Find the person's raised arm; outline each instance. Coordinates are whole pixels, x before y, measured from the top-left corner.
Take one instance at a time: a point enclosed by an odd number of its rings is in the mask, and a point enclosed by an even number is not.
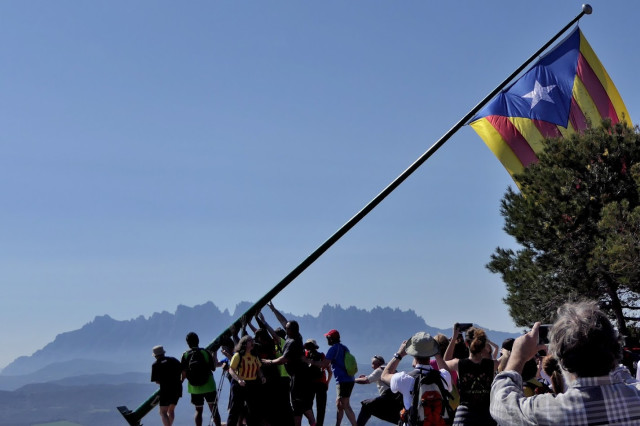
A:
[[[449,340],[449,344],[446,350],[444,355],[443,360],[447,365],[449,371],[458,371],[458,360],[453,358],[455,347],[457,343],[458,337],[460,336],[459,325],[458,323],[455,323],[453,327],[453,331],[451,339]]]
[[[381,381],[387,385],[390,386],[391,379],[395,373],[398,365],[400,361],[406,354],[406,347],[409,341],[405,339],[401,344],[398,351],[391,360],[387,364],[384,369],[381,376]]]
[[[500,372],[504,371],[505,369],[511,353],[509,350],[503,348],[502,350],[501,348],[501,356],[499,359],[498,368],[497,366],[497,371]]]
[[[436,353],[434,356],[438,369],[442,370],[443,369],[450,373],[451,373],[450,367],[448,365],[444,360],[440,353]]]
[[[453,359],[453,356],[456,344],[457,344],[457,340],[460,334],[458,323],[455,323],[453,327],[452,337],[449,341],[449,343],[443,357],[444,361],[449,361]]]
[[[240,336],[243,337],[247,335],[248,335],[248,333],[246,329],[247,327],[247,321],[245,317],[243,316],[241,320],[242,324],[242,326]]]
[[[261,312],[262,311],[258,311],[255,315],[255,317],[254,317],[259,328],[267,329],[267,325]]]
[[[544,349],[546,350],[546,346],[538,344],[538,331],[541,323],[537,321],[529,332],[517,338],[514,342],[512,350],[506,366],[505,371],[515,371],[521,374],[524,365],[528,360],[532,359],[539,350]]]
[[[255,336],[257,329],[252,323],[252,321],[250,318],[248,322],[247,321],[247,326],[251,329]]]
[[[232,324],[229,328],[229,330],[231,334],[231,338],[235,346],[236,345],[237,345],[240,339],[239,339],[238,335],[238,331],[234,325]]]
[[[497,360],[500,349],[498,345],[489,339],[487,339],[487,344],[489,344],[492,350],[491,351],[491,357],[493,360]]]
[[[264,317],[264,316],[261,311],[256,314],[256,320],[259,326],[260,327],[266,329],[272,337],[275,343],[278,344],[280,343],[280,337],[276,334],[274,329],[268,324]]]
[[[268,301],[267,305],[272,311],[283,328],[286,328],[287,320],[274,306],[272,301]]]

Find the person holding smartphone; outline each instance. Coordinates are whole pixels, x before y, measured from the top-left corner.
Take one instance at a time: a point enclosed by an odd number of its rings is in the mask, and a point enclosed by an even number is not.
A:
[[[472,327],[468,328],[467,333],[468,346],[470,354],[468,358],[453,358],[455,343],[461,332],[461,324],[456,323],[453,328],[453,334],[444,356],[444,360],[450,370],[458,372],[458,391],[460,395],[460,403],[457,408],[453,425],[496,425],[489,412],[491,383],[499,364],[498,360],[492,358],[490,349],[494,346],[496,350],[492,351],[497,354],[497,345],[492,345],[483,329]],[[462,324],[462,328],[466,328],[466,324]]]
[[[611,322],[594,300],[563,304],[558,310],[557,319],[550,331],[548,352],[557,359],[566,381],[567,388],[564,393],[554,395],[549,393],[528,397],[524,395],[521,375],[525,363],[536,355],[539,350],[545,349],[546,345],[539,343],[540,322],[533,325],[532,330],[515,340],[505,371],[498,374],[492,383],[490,412],[493,418],[501,425],[526,424],[567,425],[610,424],[630,425],[640,423],[640,384],[620,362],[622,358],[622,339]]]

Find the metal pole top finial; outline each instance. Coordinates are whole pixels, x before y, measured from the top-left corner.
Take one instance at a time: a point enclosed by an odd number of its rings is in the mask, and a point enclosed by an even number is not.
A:
[[[585,14],[589,15],[591,14],[593,10],[591,5],[587,4],[583,4],[582,6],[582,10],[584,13]]]

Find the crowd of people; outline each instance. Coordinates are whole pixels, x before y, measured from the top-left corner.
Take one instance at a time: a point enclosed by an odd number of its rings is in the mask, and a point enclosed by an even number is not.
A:
[[[351,375],[346,356],[350,349],[341,342],[339,330],[332,329],[325,334],[329,348],[324,355],[315,339],[303,341],[297,321],[287,320],[272,304],[268,304],[281,326],[273,330],[260,312],[255,318],[257,328],[249,320],[241,335],[226,336],[221,342],[222,359],[199,346],[198,336],[192,332],[185,337],[189,348],[179,360],[167,356],[162,346],[154,346],[151,380],[159,384],[159,411],[164,426],[173,425],[176,404],[182,395],[182,381],[187,380],[187,388],[194,406],[196,426],[202,426],[205,400],[211,413],[211,423],[221,426],[219,407],[227,414],[227,426],[300,426],[305,422],[312,426],[324,425],[328,386],[333,376],[336,386],[336,425],[341,425],[344,418],[353,426],[363,426],[374,416],[392,424],[408,426],[421,425],[545,425],[640,424],[640,383],[622,363],[622,338],[595,302],[566,303],[558,311],[556,321],[550,329],[548,343],[540,340],[542,326],[537,322],[529,332],[515,339],[507,339],[499,346],[490,340],[484,330],[469,324],[454,324],[452,338],[420,332],[402,343],[387,363],[382,355],[374,355],[371,360],[371,373],[367,375]],[[376,384],[378,392],[375,397],[363,400],[357,416],[350,402],[354,385]],[[229,403],[220,401],[212,371],[223,367],[223,379],[230,382]],[[407,354],[413,358],[411,371],[397,371],[400,362]]]

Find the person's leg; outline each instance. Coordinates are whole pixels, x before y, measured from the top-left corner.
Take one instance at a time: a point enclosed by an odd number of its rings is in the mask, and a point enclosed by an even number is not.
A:
[[[173,424],[175,420],[175,412],[176,404],[170,404],[168,407],[167,414],[169,421],[168,425],[170,426],[173,425]]]
[[[300,396],[302,399],[302,410],[305,417],[307,418],[309,425],[315,426],[316,422],[313,410],[313,403],[315,391],[314,390],[313,382],[307,379],[302,385],[302,393]]]
[[[336,400],[337,413],[336,418],[336,426],[340,426],[341,424],[344,412],[342,404],[342,400],[343,399],[338,396]],[[338,393],[339,395],[339,391],[338,389]]]
[[[302,418],[309,409],[308,400],[309,389],[307,389],[303,377],[299,376],[293,376],[291,383],[291,400],[293,411],[295,426],[302,426]]]
[[[221,418],[217,406],[218,405],[213,402],[208,402],[208,405],[213,417],[215,426],[221,426]]]
[[[356,417],[354,412],[350,405],[350,397],[344,397],[346,398],[342,398],[342,406],[345,414],[350,422],[352,426],[357,426]]]
[[[230,403],[228,419],[226,424],[236,426],[243,413],[245,401],[244,394],[245,389],[236,382],[234,380],[232,387],[233,393],[233,397]]]
[[[309,425],[314,426],[316,425],[316,423],[313,411],[312,409],[309,409],[304,412],[304,415],[307,419],[309,423]]]
[[[160,406],[159,408],[159,412],[162,422],[163,426],[171,426],[170,417],[169,419],[168,412],[169,406]]]
[[[195,409],[195,418],[194,416],[195,424],[197,426],[202,426],[202,422],[203,416],[202,417],[203,411],[203,406],[196,406]]]
[[[207,402],[214,421],[215,426],[221,426],[221,420],[218,407],[218,398],[217,391],[215,391],[210,393],[206,394],[205,398]]]
[[[204,402],[204,396],[201,394],[191,394],[191,402],[195,408],[195,414],[194,418],[196,426],[202,426],[202,417]]]
[[[262,384],[257,380],[247,381],[246,388],[246,407],[247,411],[246,422],[248,426],[260,426],[264,424],[264,420],[265,414],[261,402],[262,394],[261,396]]]
[[[291,402],[291,381],[289,377],[281,377],[277,383],[277,404],[276,404],[278,413],[277,417],[279,422],[273,424],[273,426],[279,425],[286,426],[294,426],[293,412]]]
[[[396,424],[399,422],[400,418],[399,414],[403,407],[403,404],[401,394],[394,394],[389,389],[380,396],[372,400],[368,407],[371,415],[388,422]]]
[[[363,400],[361,404],[361,409],[358,415],[356,420],[357,426],[364,426],[370,418],[372,414],[372,403],[373,399]]]
[[[324,426],[324,421],[326,409],[327,395],[327,391],[325,383],[317,383],[316,402],[316,426]]]
[[[316,384],[311,381],[307,383],[308,387],[306,394],[306,402],[308,406],[304,413],[304,415],[307,419],[310,425],[315,425],[316,422],[313,411],[313,402],[315,398],[316,394]]]

